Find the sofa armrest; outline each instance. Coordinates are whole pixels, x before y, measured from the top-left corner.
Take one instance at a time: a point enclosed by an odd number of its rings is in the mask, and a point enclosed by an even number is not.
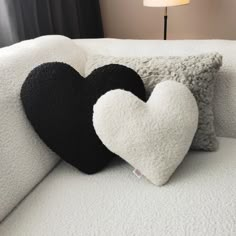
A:
[[[68,63],[83,74],[85,60],[85,56],[83,52],[72,40],[62,36],[47,36],[36,39],[22,42],[9,47],[4,48],[0,50],[0,221],[29,193],[56,164],[59,160],[56,154],[51,151],[40,139],[32,128],[23,111],[20,99],[20,92],[21,86],[29,72],[36,66],[46,62],[57,61]]]

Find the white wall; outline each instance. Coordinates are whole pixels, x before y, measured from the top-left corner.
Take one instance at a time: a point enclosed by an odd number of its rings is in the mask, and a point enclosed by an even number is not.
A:
[[[209,38],[236,39],[236,0],[191,0],[190,5],[169,8],[169,24],[168,35],[169,39],[200,39]],[[143,0],[100,0],[104,29],[106,37],[125,38],[131,38],[154,39],[163,37],[163,13],[164,9],[160,8],[148,8],[143,6]]]

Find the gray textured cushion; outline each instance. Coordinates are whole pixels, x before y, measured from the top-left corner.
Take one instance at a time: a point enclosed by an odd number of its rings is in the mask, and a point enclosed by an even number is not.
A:
[[[199,123],[197,131],[192,144],[192,149],[195,149],[209,151],[216,151],[218,144],[216,137],[214,125],[214,120],[212,102],[214,94],[215,74],[220,68],[222,64],[222,56],[217,53],[211,53],[194,56],[182,57],[126,57],[115,57],[99,55],[93,55],[88,58],[86,65],[85,72],[86,76],[91,73],[95,69],[104,65],[114,63],[128,66],[136,71],[140,75],[144,82],[149,97],[156,84],[167,79],[171,79],[183,83],[191,90],[197,101],[199,109]]]

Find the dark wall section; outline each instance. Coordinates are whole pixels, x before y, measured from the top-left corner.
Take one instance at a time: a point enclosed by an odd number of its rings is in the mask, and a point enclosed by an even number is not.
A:
[[[60,34],[72,38],[98,38],[103,37],[103,30],[99,2],[98,0],[0,0],[0,46],[3,47],[19,41],[34,38],[42,35],[55,34]]]

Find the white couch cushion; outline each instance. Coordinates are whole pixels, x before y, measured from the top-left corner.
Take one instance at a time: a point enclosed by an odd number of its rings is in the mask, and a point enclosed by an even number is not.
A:
[[[131,57],[135,56],[139,57],[162,56],[185,56],[211,52],[219,52],[223,57],[223,66],[217,76],[217,80],[214,105],[215,115],[216,132],[219,136],[232,137],[236,138],[236,60],[236,41],[222,40],[182,40],[178,41],[148,40],[130,40],[108,39],[93,40],[95,39],[85,40],[81,39],[74,41],[79,45],[89,54],[99,54],[112,56]]]
[[[73,41],[65,37],[59,36],[49,36],[23,42],[0,50],[0,142],[0,222],[17,204],[53,167],[57,163],[58,159],[56,155],[50,151],[33,130],[23,111],[20,99],[20,92],[21,86],[29,72],[36,66],[42,63],[52,61],[62,61],[71,65],[80,72],[84,66],[83,63],[86,61],[77,46]]]
[[[139,179],[133,175],[131,167],[120,160],[113,162],[110,167],[98,174],[90,176],[83,174],[64,163],[60,164],[19,206],[0,226],[0,235],[8,236],[43,235],[117,235],[121,236],[126,235],[157,235],[162,236],[174,235],[178,236],[187,235],[204,235],[213,236],[232,235],[236,234],[236,150],[236,139],[220,138],[220,150],[215,153],[191,152],[184,161],[168,184],[162,187],[156,187],[143,178]]]
[[[151,182],[156,185],[160,186],[165,184],[185,157],[188,152],[197,129],[199,113],[196,100],[188,88],[184,85],[175,81],[165,81],[157,85],[146,103],[136,97],[133,93],[119,89],[110,91],[100,97],[97,101],[93,108],[93,125],[97,135],[105,146],[112,152],[116,154],[138,170]]]

